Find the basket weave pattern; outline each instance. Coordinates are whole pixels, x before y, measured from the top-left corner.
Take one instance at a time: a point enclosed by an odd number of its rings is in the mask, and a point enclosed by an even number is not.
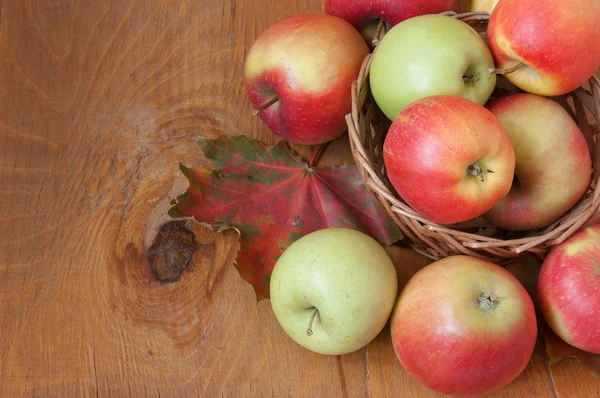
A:
[[[417,251],[433,259],[437,259],[457,254],[464,254],[498,262],[513,258],[527,252],[542,256],[553,246],[565,240],[592,217],[600,205],[600,190],[596,189],[600,175],[600,170],[594,166],[600,163],[600,145],[596,145],[596,136],[600,131],[600,81],[595,75],[580,88],[559,98],[555,98],[569,113],[577,123],[589,144],[594,168],[591,184],[583,198],[568,212],[553,224],[541,230],[520,232],[507,231],[490,224],[481,218],[450,226],[436,224],[421,216],[399,197],[387,178],[383,158],[383,142],[391,123],[379,109],[371,96],[368,77],[372,57],[371,53],[365,58],[358,78],[352,86],[352,111],[346,118],[353,156],[366,186],[372,191],[388,213],[404,234],[404,242]],[[477,12],[461,14],[445,13],[474,26],[484,36],[485,24],[489,18],[489,14]],[[498,75],[498,83],[493,97],[521,91]]]

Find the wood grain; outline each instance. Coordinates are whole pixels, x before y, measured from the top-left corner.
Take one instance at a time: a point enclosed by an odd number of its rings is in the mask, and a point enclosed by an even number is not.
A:
[[[407,375],[394,357],[387,329],[365,349],[342,357],[326,357],[306,351],[288,339],[275,320],[268,301],[256,303],[252,288],[241,280],[232,264],[238,249],[236,232],[214,233],[188,222],[197,243],[190,266],[175,283],[160,283],[153,277],[146,254],[162,225],[170,219],[165,215],[170,199],[187,188],[178,168],[179,162],[194,167],[208,166],[195,143],[194,135],[247,134],[273,144],[277,140],[252,114],[242,86],[244,56],[256,37],[271,24],[287,16],[303,12],[319,12],[322,6],[319,0],[192,0],[101,1],[85,0],[8,0],[0,4],[0,396],[101,396],[353,396],[435,396]],[[599,396],[600,383],[569,360],[549,369],[539,348],[522,376],[494,396]],[[401,285],[430,260],[401,246],[388,248],[397,267]],[[352,160],[343,137],[332,144],[321,162],[332,165]],[[310,148],[298,148],[306,156]]]

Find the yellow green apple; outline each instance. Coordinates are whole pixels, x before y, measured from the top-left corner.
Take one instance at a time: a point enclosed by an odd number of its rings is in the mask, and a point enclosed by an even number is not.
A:
[[[500,0],[472,0],[470,9],[472,12],[481,11],[491,14],[494,9]]]
[[[323,354],[338,355],[349,353],[364,347],[378,335],[386,324],[397,297],[397,277],[393,263],[384,248],[375,240],[362,232],[345,228],[327,228],[305,235],[287,248],[274,267],[270,282],[270,297],[273,310],[278,322],[287,334],[300,345],[312,351]]]
[[[495,87],[496,77],[488,71],[494,66],[492,55],[486,44],[476,31],[467,24],[451,17],[442,15],[423,15],[403,21],[391,29],[384,37],[374,52],[370,72],[370,86],[376,103],[391,121],[409,104],[421,98],[434,95],[458,95],[481,105],[485,104]]]

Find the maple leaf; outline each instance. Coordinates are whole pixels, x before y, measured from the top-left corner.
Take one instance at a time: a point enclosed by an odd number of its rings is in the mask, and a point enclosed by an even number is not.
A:
[[[221,136],[217,140],[198,138],[199,145],[207,158],[212,160],[215,170],[180,167],[189,182],[188,190],[177,198],[169,212],[172,217],[192,216],[195,220],[211,227],[217,232],[229,228],[235,228],[240,234],[240,250],[237,257],[237,267],[241,276],[253,286],[259,300],[269,297],[269,282],[272,269],[284,250],[301,237],[311,232],[328,227],[345,227],[359,230],[373,237],[383,244],[389,245],[402,238],[400,231],[373,196],[366,188],[355,165],[346,165],[334,168],[313,167],[300,158],[284,141],[275,146],[269,146],[245,136]]]

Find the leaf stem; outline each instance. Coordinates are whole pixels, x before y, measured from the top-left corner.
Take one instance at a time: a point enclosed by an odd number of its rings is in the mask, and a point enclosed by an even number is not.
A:
[[[309,163],[309,166],[312,167],[317,163],[320,157],[330,142],[321,143],[313,155]]]

